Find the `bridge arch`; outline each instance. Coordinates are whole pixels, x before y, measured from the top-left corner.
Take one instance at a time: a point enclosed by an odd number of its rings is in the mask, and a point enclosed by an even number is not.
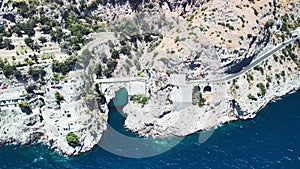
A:
[[[207,92],[211,92],[212,91],[212,87],[209,85],[208,85],[204,87],[203,91],[204,93]]]

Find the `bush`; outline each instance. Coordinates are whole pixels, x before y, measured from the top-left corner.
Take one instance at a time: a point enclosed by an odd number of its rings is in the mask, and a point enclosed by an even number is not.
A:
[[[39,37],[38,40],[43,44],[47,42],[47,38],[43,36],[41,37]]]
[[[54,95],[55,95],[55,99],[57,104],[60,106],[61,103],[64,99],[63,95],[62,95],[58,92],[56,91]]]
[[[28,93],[34,93],[34,91],[36,88],[36,86],[30,85],[25,88],[25,89],[27,92]]]
[[[44,67],[39,67],[41,66],[33,68],[31,66],[29,69],[29,73],[28,71],[29,75],[30,75],[34,78],[37,79],[41,77],[41,78],[46,75],[46,71],[42,68]]]
[[[102,76],[102,68],[101,64],[98,64],[95,69],[95,73],[97,77],[97,78],[101,78]]]
[[[62,73],[64,75],[65,75],[70,72],[70,71],[74,69],[76,61],[77,61],[77,58],[73,56],[72,56],[68,58],[63,62],[60,62],[56,60],[53,61],[52,66],[52,70],[53,72]]]
[[[247,38],[249,39],[252,38],[252,34],[247,34]]]
[[[4,64],[2,69],[0,66],[0,71],[1,69],[6,77],[10,77],[10,76],[15,74],[13,73],[17,71],[17,70],[15,65],[11,65],[9,63],[5,64]]]
[[[256,101],[258,99],[256,97],[249,93],[248,96],[247,94],[248,99]]]
[[[18,104],[20,108],[25,108],[29,107],[28,103],[25,101],[23,101]]]
[[[282,77],[286,76],[285,75],[285,71],[282,71],[281,74]]]
[[[134,95],[132,98],[132,100],[133,102],[138,104],[142,104],[142,107],[144,107],[144,106],[150,99],[150,97],[143,94],[137,94],[139,95]]]
[[[253,81],[254,78],[253,77],[251,74],[246,74],[247,76],[247,80],[249,84],[251,81]]]
[[[114,49],[113,49],[111,53],[111,57],[114,59],[119,59],[120,58],[119,55],[119,51]],[[130,54],[130,51],[129,52]]]
[[[3,39],[2,43],[0,40],[0,49],[6,48],[7,50],[11,50],[15,48],[15,46],[13,45],[11,40],[9,39]]]
[[[69,145],[73,147],[80,145],[80,142],[78,137],[75,133],[71,132],[67,134],[66,139]]]
[[[198,106],[201,107],[205,105],[206,99],[202,97],[201,97],[198,103]]]
[[[23,101],[18,104],[18,105],[22,111],[23,112],[27,114],[31,114],[32,112],[32,111],[29,105],[26,101]]]
[[[29,37],[24,39],[26,45],[32,49],[34,49],[34,40]]]
[[[270,19],[265,23],[265,29],[267,29],[273,26],[275,22],[274,20]]]
[[[121,53],[125,55],[130,55],[131,54],[130,49],[128,46],[124,45],[125,46],[121,46],[120,50],[120,54]]]
[[[259,83],[258,85],[257,83],[257,86],[260,90],[261,92],[261,94],[263,97],[266,93],[266,88],[264,84],[263,83]]]
[[[56,28],[55,30],[51,30],[50,32],[51,38],[52,41],[57,42],[61,42],[62,39],[64,34],[61,28],[57,27]]]
[[[263,68],[259,66],[255,66],[254,69],[254,70],[259,71],[260,71],[263,76],[264,74],[264,69]]]

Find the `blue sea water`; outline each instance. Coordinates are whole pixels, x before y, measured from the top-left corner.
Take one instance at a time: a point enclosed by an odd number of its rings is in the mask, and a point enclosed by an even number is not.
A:
[[[259,113],[255,119],[244,121],[238,121],[226,124],[216,129],[208,140],[202,143],[199,142],[199,137],[205,133],[201,132],[186,137],[178,144],[170,150],[162,154],[152,157],[136,159],[123,157],[110,153],[98,146],[91,151],[80,156],[68,158],[60,155],[42,145],[14,146],[5,146],[0,148],[0,168],[70,168],[74,169],[89,168],[116,168],[120,169],[125,168],[145,168],[149,169],[164,168],[194,168],[196,169],[209,168],[279,168],[300,169],[300,163],[300,92],[296,92],[270,104]],[[110,119],[110,123],[116,123],[111,126],[121,132],[130,135],[119,123],[122,122],[122,118],[113,117],[117,119]],[[169,146],[169,141],[158,140],[155,148],[160,149]],[[114,108],[111,112],[115,112]]]

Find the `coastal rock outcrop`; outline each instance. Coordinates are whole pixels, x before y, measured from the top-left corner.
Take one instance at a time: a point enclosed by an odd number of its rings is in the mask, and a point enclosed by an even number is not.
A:
[[[272,0],[263,1],[209,0],[167,0],[153,1],[149,0],[137,1],[128,0],[114,1],[57,1],[44,5],[29,5],[28,10],[20,10],[19,7],[27,7],[25,1],[11,3],[5,0],[1,4],[0,22],[5,26],[14,25],[8,29],[3,28],[3,33],[10,37],[4,38],[3,42],[10,38],[16,45],[20,38],[22,42],[15,51],[3,49],[13,61],[12,66],[16,63],[12,57],[15,53],[23,59],[30,71],[22,70],[32,74],[33,54],[37,53],[42,55],[35,62],[43,67],[52,83],[38,79],[35,83],[42,83],[41,91],[33,91],[31,103],[23,102],[27,92],[17,94],[19,100],[11,99],[12,103],[3,98],[0,120],[0,145],[9,143],[28,144],[35,142],[42,143],[65,155],[74,155],[91,150],[100,140],[107,127],[108,111],[108,104],[115,96],[115,92],[122,88],[126,88],[129,96],[128,103],[124,108],[126,118],[124,126],[133,132],[143,136],[184,136],[202,130],[210,129],[234,120],[253,118],[264,107],[272,100],[299,89],[300,80],[299,39],[271,55],[261,63],[236,77],[220,80],[239,72],[260,56],[282,42],[295,36],[289,31],[300,26],[299,2],[292,2]],[[51,49],[49,55],[32,50],[32,55],[22,49],[24,45],[29,48],[30,44],[41,44],[44,39],[58,48],[58,52]],[[60,62],[62,50],[76,58],[76,66],[67,66]],[[58,69],[62,67],[73,71],[59,76],[50,69],[54,59]],[[23,36],[27,22],[32,28],[29,32],[36,35]],[[34,25],[31,18],[39,17],[42,12],[44,16]],[[38,27],[43,23],[43,19],[47,20],[48,26]],[[24,107],[33,109],[29,112],[23,111]],[[50,61],[49,67],[43,65]],[[87,46],[80,46],[88,42]],[[72,136],[69,141],[67,135]],[[39,103],[33,104],[38,99]]]

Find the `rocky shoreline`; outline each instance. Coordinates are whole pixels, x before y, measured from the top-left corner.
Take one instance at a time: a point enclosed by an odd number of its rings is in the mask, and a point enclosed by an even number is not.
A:
[[[125,123],[125,127],[133,132],[143,136],[161,136],[163,137],[173,135],[184,136],[203,130],[214,128],[228,122],[236,120],[247,120],[255,117],[259,111],[265,107],[270,101],[296,91],[300,89],[300,73],[298,72],[292,74],[283,82],[279,85],[275,85],[267,91],[263,97],[259,98],[255,101],[251,101],[247,96],[247,93],[243,93],[243,96],[238,96],[229,92],[230,90],[231,84],[219,84],[215,86],[214,93],[204,93],[204,96],[209,103],[200,108],[196,105],[188,104],[180,109],[175,108],[174,103],[170,104],[165,97],[169,93],[164,91],[156,91],[157,95],[151,95],[151,100],[143,107],[131,101],[124,107],[124,113],[127,115]],[[240,85],[248,85],[247,79],[239,79],[236,83]],[[232,100],[235,100],[236,107],[232,108]],[[114,90],[108,92],[117,91],[116,90]]]
[[[90,1],[82,5],[76,2],[61,1],[60,4],[53,3],[45,7],[45,13],[59,25],[55,28],[45,27],[55,35],[61,35],[62,43],[51,40],[52,45],[43,47],[59,51],[54,58],[57,62],[62,60],[67,54],[59,50],[63,44],[62,49],[73,53],[78,61],[75,69],[59,80],[51,69],[53,58],[40,65],[48,76],[43,85],[39,85],[39,91],[34,92],[24,104],[24,98],[30,94],[25,91],[25,83],[15,83],[13,79],[0,78],[1,86],[7,88],[7,84],[11,85],[7,90],[1,89],[0,134],[0,144],[21,144],[42,143],[62,154],[69,156],[77,155],[90,150],[101,141],[102,134],[107,130],[108,105],[119,89],[126,88],[129,96],[128,104],[123,109],[126,116],[124,127],[139,135],[152,137],[185,136],[203,130],[208,130],[232,121],[251,119],[272,100],[300,89],[299,54],[299,40],[276,53],[260,64],[237,78],[217,83],[192,83],[193,80],[204,80],[217,79],[239,71],[262,53],[293,35],[290,31],[299,26],[299,2],[273,1],[274,0],[252,2],[231,0],[227,1],[207,0],[189,1],[166,0],[162,1],[129,1],[107,2],[100,4]],[[6,0],[2,3],[0,15],[8,26],[25,22],[29,19],[18,13],[18,6],[22,7],[22,3],[9,4]],[[23,51],[23,31],[19,30],[20,38],[10,34],[18,50],[1,49],[9,61],[12,53],[18,53],[17,61],[25,61],[26,56],[37,52],[28,48],[29,53]],[[65,22],[71,20],[65,15],[69,12],[59,4],[67,5],[70,12],[80,18],[77,24],[69,23],[70,30],[64,28]],[[75,29],[84,29],[87,22],[91,22],[90,29],[100,30],[101,33],[89,33],[82,35]],[[46,40],[56,38],[42,33],[35,24],[33,32],[39,34],[31,41],[37,41],[42,34]],[[83,46],[75,43],[80,39],[91,42]],[[25,64],[23,72],[28,73],[31,67]],[[70,142],[67,138],[69,134],[77,136]],[[85,14],[91,17],[85,20],[81,18]],[[31,112],[24,112],[24,108],[30,108]],[[62,35],[69,35],[65,39]],[[39,7],[43,12],[44,7]]]

